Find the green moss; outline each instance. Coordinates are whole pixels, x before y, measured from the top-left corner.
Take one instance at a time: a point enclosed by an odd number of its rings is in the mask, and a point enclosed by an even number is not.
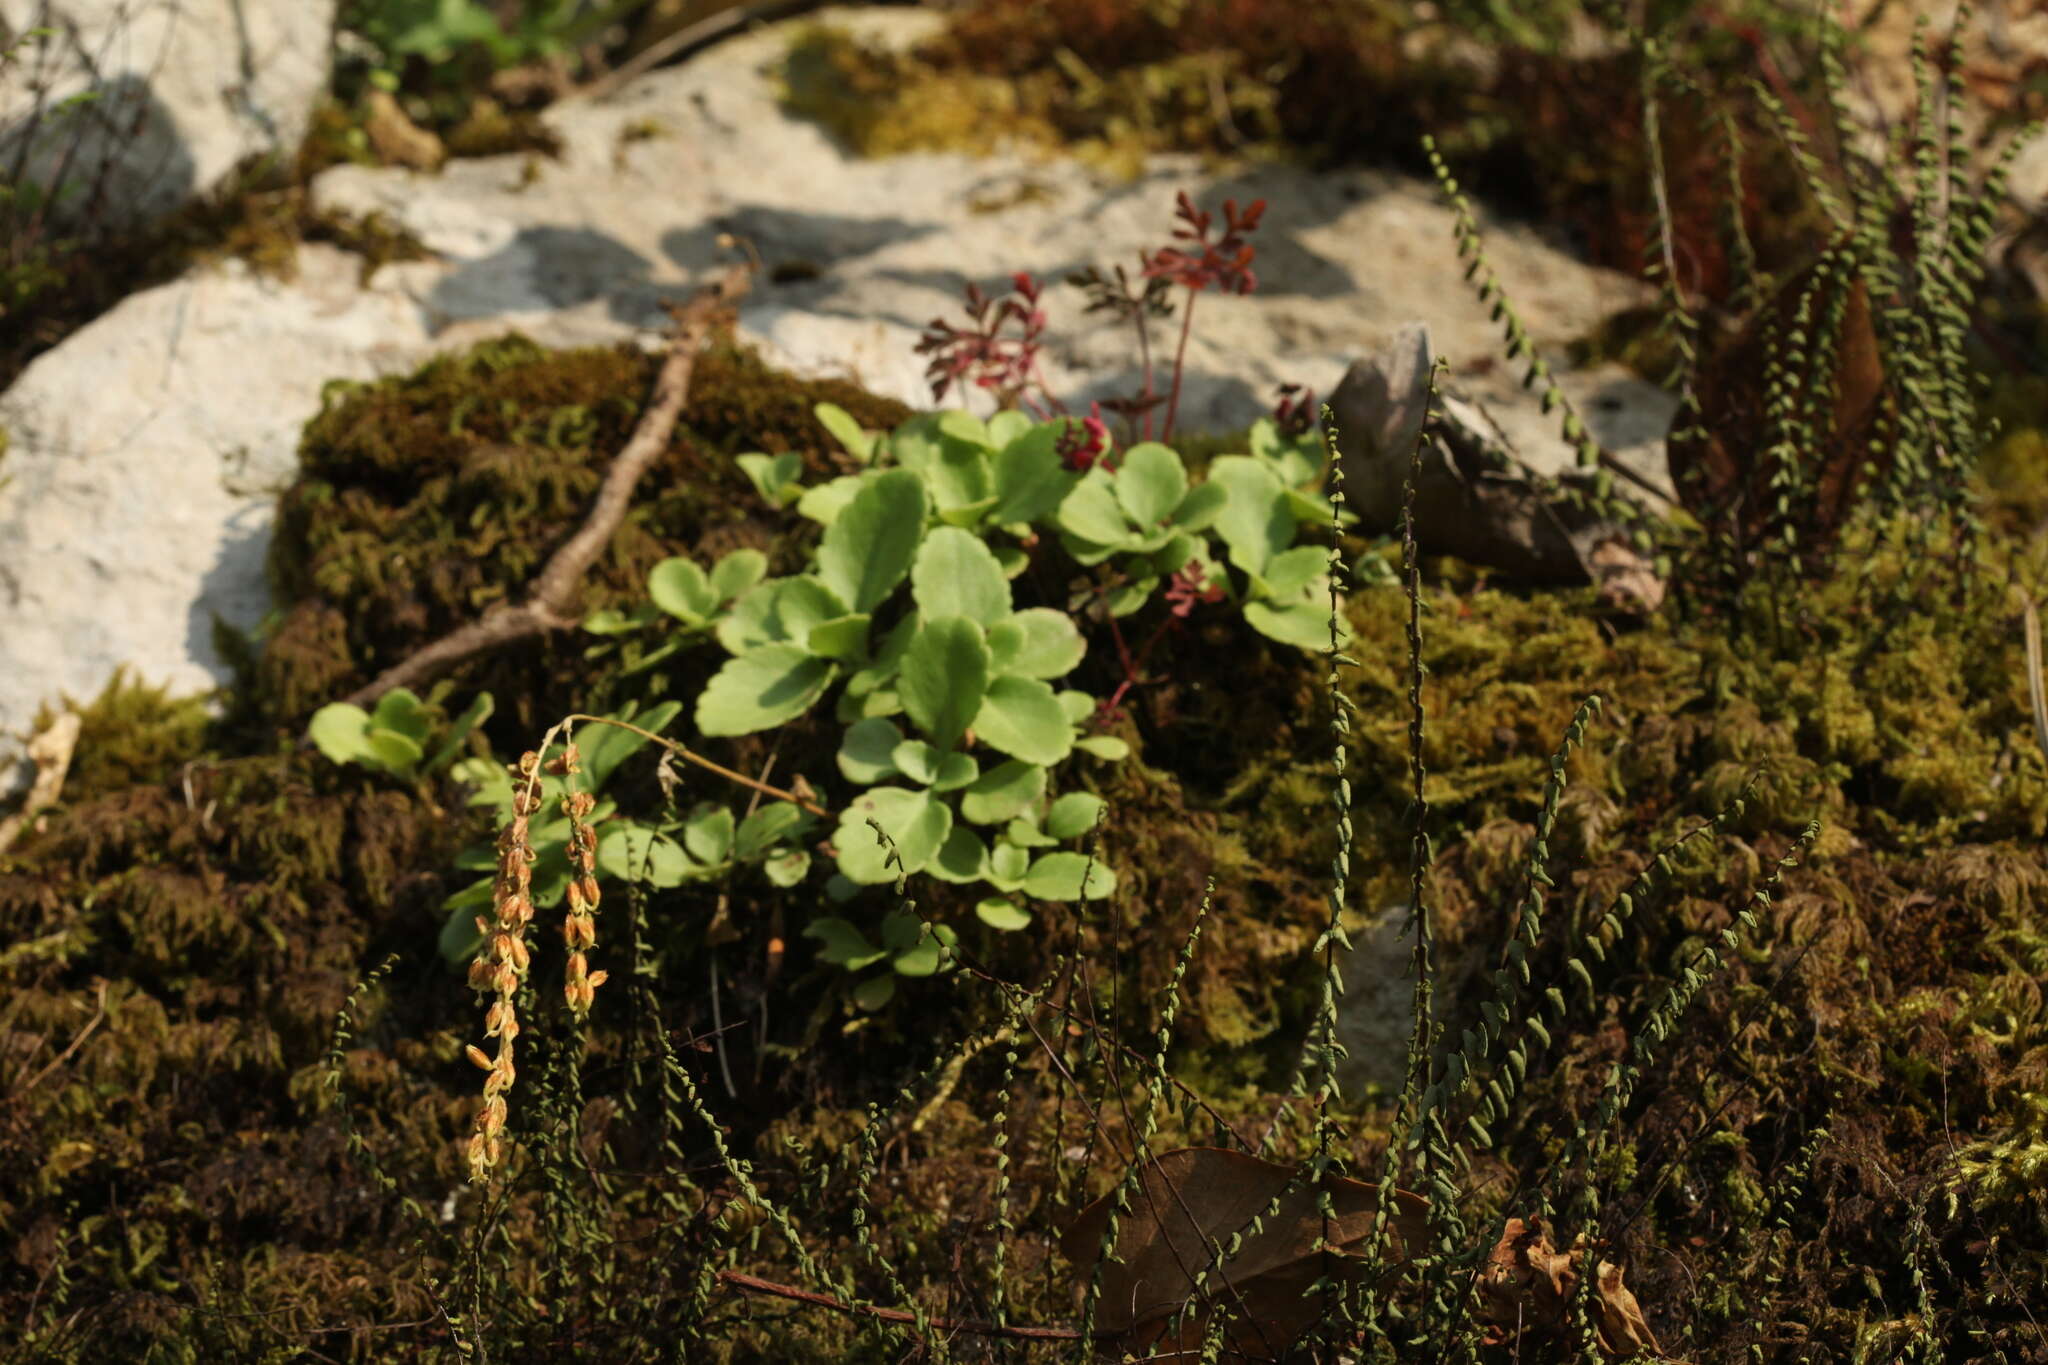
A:
[[[369,385],[335,385],[301,443],[301,480],[284,496],[271,564],[282,617],[259,668],[259,692],[268,715],[296,724],[323,702],[521,589],[584,514],[610,460],[633,430],[659,359],[632,347],[550,353],[516,336],[431,362],[412,376]],[[743,544],[769,550],[775,572],[792,572],[809,531],[770,516],[730,457],[744,450],[802,451],[811,476],[840,472],[830,440],[811,414],[815,402],[837,402],[871,427],[891,427],[906,411],[838,381],[799,382],[765,367],[748,352],[719,346],[699,358],[688,405],[669,449],[644,476],[638,505],[587,576],[586,610],[640,602],[648,569],[672,554],[711,559]],[[519,657],[484,660],[463,675],[464,685],[489,689],[519,726],[543,726],[543,714],[581,706],[580,643],[547,642]]]
[[[80,802],[126,788],[156,784],[170,779],[180,767],[200,756],[210,726],[204,697],[173,697],[167,689],[135,681],[125,669],[119,669],[96,698],[82,706],[68,696],[60,710],[77,710],[82,725],[66,778],[64,796],[70,802]],[[40,709],[33,728],[40,734],[57,716],[47,706]]]

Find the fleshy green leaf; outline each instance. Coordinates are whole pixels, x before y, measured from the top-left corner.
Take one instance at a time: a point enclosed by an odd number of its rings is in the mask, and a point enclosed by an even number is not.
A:
[[[718,607],[720,599],[703,570],[688,558],[673,557],[656,564],[649,574],[648,587],[651,600],[663,611],[689,624],[698,625],[709,619]]]
[[[711,679],[699,697],[696,712],[697,730],[707,736],[733,736],[758,732],[790,721],[813,706],[837,673],[836,665],[791,644],[769,644],[729,660]]]
[[[1205,529],[1213,524],[1230,499],[1225,486],[1212,482],[1205,482],[1189,489],[1173,512],[1170,520],[1180,529],[1191,532]]]
[[[1327,549],[1312,544],[1294,547],[1274,556],[1259,573],[1275,599],[1283,600],[1299,595],[1302,590],[1327,572],[1330,556]]]
[[[1076,747],[1099,759],[1107,761],[1120,761],[1129,757],[1130,748],[1127,742],[1120,737],[1105,735],[1093,735],[1079,738],[1075,742]]]
[[[1005,409],[994,414],[987,422],[987,436],[992,448],[999,451],[1004,449],[1031,429],[1034,424],[1028,415],[1015,409]]]
[[[1043,829],[1053,838],[1063,840],[1078,837],[1093,828],[1106,803],[1100,796],[1085,792],[1072,792],[1061,796],[1053,802],[1046,815]]]
[[[337,764],[375,761],[366,739],[370,721],[369,714],[356,705],[336,702],[322,707],[314,715],[308,725],[307,735],[328,759]]]
[[[837,617],[812,626],[804,643],[810,652],[821,657],[843,662],[855,662],[864,657],[872,616],[862,613]]]
[[[1268,465],[1249,456],[1218,456],[1210,465],[1208,482],[1225,488],[1229,500],[1215,521],[1216,532],[1229,548],[1231,561],[1249,572],[1261,572],[1269,559],[1292,543],[1296,525],[1278,478]]]
[[[690,854],[707,865],[716,865],[725,862],[731,853],[734,841],[734,815],[728,807],[704,802],[698,806],[683,826],[684,846]]]
[[[993,449],[988,427],[981,419],[963,410],[953,409],[938,414],[937,427],[940,433],[955,440]]]
[[[758,452],[738,454],[735,460],[763,500],[777,510],[796,500],[803,491],[799,482],[803,469],[802,457],[794,451],[772,456]]]
[[[984,773],[966,787],[961,799],[961,813],[968,820],[978,824],[998,824],[1008,821],[1033,805],[1044,795],[1049,775],[1044,767],[1011,759]]]
[[[946,755],[941,761],[936,774],[928,785],[933,791],[944,792],[964,787],[976,780],[980,774],[979,762],[971,754],[955,752]]]
[[[1037,425],[1005,444],[993,460],[991,488],[998,501],[988,516],[1001,525],[1036,523],[1051,515],[1079,482],[1080,476],[1063,468],[1056,448],[1064,423],[1063,419]]]
[[[1050,680],[1063,677],[1077,667],[1085,656],[1087,644],[1070,616],[1053,608],[1036,607],[1014,613],[1002,624],[1015,626],[1021,633],[1021,640],[1016,650],[998,671],[1024,677]]]
[[[1331,642],[1331,614],[1328,606],[1305,602],[1282,605],[1264,601],[1254,601],[1243,604],[1245,621],[1268,638],[1306,650],[1329,650]],[[1349,626],[1341,616],[1337,617],[1339,646],[1350,638]]]
[[[1099,862],[1077,852],[1061,851],[1046,854],[1034,860],[1026,877],[1024,892],[1033,899],[1063,901],[1103,898],[1113,891],[1116,879],[1113,873]]]
[[[925,531],[927,504],[924,483],[912,470],[898,469],[864,475],[861,487],[824,533],[818,554],[818,575],[851,612],[872,612],[907,575]]]
[[[728,553],[719,560],[709,575],[709,583],[715,597],[722,603],[734,600],[764,579],[768,562],[766,556],[758,550],[742,548]]]
[[[920,785],[929,786],[937,775],[943,754],[941,750],[923,740],[907,739],[895,747],[891,754],[891,760],[898,771],[910,780]]]
[[[814,414],[819,422],[850,455],[865,464],[872,458],[877,435],[867,431],[843,408],[828,402],[814,404]]]
[[[430,727],[421,699],[409,689],[401,687],[390,690],[381,697],[369,717],[371,728],[394,732],[411,741],[414,746],[423,750]]]
[[[982,539],[964,530],[944,526],[931,530],[920,547],[911,574],[913,599],[926,619],[953,616],[965,617],[986,627],[1010,615],[1011,589],[994,554]]]
[[[967,884],[983,880],[988,870],[989,854],[987,847],[967,824],[955,823],[939,853],[927,870],[941,880],[956,884]]]
[[[1155,527],[1177,507],[1188,490],[1187,475],[1180,456],[1168,447],[1157,442],[1142,442],[1126,450],[1114,477],[1115,491],[1119,504],[1137,527],[1148,530]]]
[[[852,997],[856,1005],[863,1010],[871,1012],[880,1010],[892,1000],[896,991],[896,982],[893,974],[885,974],[863,980],[855,985],[852,992]]]
[[[628,881],[640,881],[656,889],[671,889],[682,884],[695,869],[683,849],[667,836],[642,825],[615,822],[608,827],[599,842],[597,855],[599,867],[606,875]]]
[[[844,475],[806,490],[797,501],[796,509],[799,514],[829,528],[852,500],[862,485],[865,475]]]
[[[398,776],[410,776],[423,758],[423,753],[419,744],[407,735],[372,725],[364,738],[374,765]]]
[[[741,860],[753,858],[782,840],[799,832],[813,817],[793,802],[778,800],[762,806],[748,814],[739,824],[734,843],[734,851]]]
[[[875,947],[853,924],[835,915],[813,918],[802,931],[803,936],[819,940],[820,946],[819,959],[852,971],[857,971],[883,959],[887,954],[885,950]]]
[[[1057,693],[1057,699],[1066,717],[1078,726],[1094,714],[1098,705],[1096,699],[1088,693],[1077,689],[1064,689]]]
[[[906,874],[924,870],[952,830],[952,812],[945,803],[927,792],[877,786],[859,796],[842,811],[833,839],[841,872],[857,884],[872,885],[894,880],[897,871],[887,865],[887,851],[866,821],[872,816],[897,844]]]
[[[976,723],[985,695],[991,692],[988,649],[979,626],[970,619],[955,616],[929,620],[905,653],[896,686],[907,713],[941,750],[954,748],[969,725]]]
[[[991,854],[989,878],[1005,891],[1021,889],[1032,856],[1027,849],[1007,842],[996,844]]]
[[[1046,681],[1005,675],[989,682],[972,724],[978,738],[1000,752],[1028,763],[1051,766],[1068,756],[1075,736],[1074,729]]]
[[[764,874],[771,884],[779,888],[787,889],[795,886],[804,880],[810,868],[810,854],[802,849],[790,849],[769,858],[762,865]]]
[[[494,700],[488,691],[479,694],[453,724],[449,733],[426,762],[427,771],[437,771],[455,757],[470,733],[494,712]]]
[[[990,898],[978,902],[975,907],[975,914],[982,922],[999,931],[1012,932],[1026,928],[1033,922],[1033,916],[1006,899]]]
[[[1034,821],[1027,816],[1021,816],[1007,823],[1001,837],[1006,843],[1022,848],[1047,848],[1055,846],[1058,842],[1039,829]]]
[[[847,728],[837,755],[837,762],[841,772],[850,781],[867,787],[884,781],[898,773],[892,757],[893,751],[905,741],[901,730],[889,720],[877,717],[862,720]]]
[[[1132,529],[1116,493],[1114,482],[1109,474],[1098,468],[1088,472],[1059,505],[1055,521],[1062,530],[1082,540],[1103,547],[1119,547],[1129,539]]]

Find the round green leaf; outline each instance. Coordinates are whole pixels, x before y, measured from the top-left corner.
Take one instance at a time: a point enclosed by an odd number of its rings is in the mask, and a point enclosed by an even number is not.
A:
[[[1003,525],[1036,523],[1053,514],[1081,478],[1063,467],[1057,448],[1066,418],[1038,424],[1002,446],[992,463],[992,486],[998,502],[989,514],[991,521]]]
[[[892,749],[891,760],[897,770],[910,780],[924,786],[929,786],[937,775],[943,754],[939,749],[922,740],[907,739]]]
[[[742,859],[752,858],[794,833],[811,817],[803,809],[789,801],[777,800],[762,806],[751,812],[740,823],[734,840],[734,852]]]
[[[613,822],[600,840],[597,853],[599,867],[607,875],[628,881],[639,881],[658,889],[670,889],[682,884],[695,869],[683,849],[667,836],[641,825]]]
[[[1063,901],[1106,897],[1114,888],[1116,879],[1113,873],[1099,862],[1077,852],[1061,851],[1045,854],[1034,861],[1026,877],[1024,892],[1033,899]]]
[[[1182,530],[1190,532],[1202,530],[1212,525],[1229,500],[1228,492],[1222,484],[1207,482],[1190,488],[1173,511],[1171,519],[1175,526]]]
[[[1048,683],[1038,679],[1007,676],[988,682],[986,694],[973,721],[978,738],[1005,755],[1049,767],[1068,756],[1075,731]]]
[[[308,725],[307,735],[328,759],[337,764],[369,761],[372,757],[367,737],[370,721],[368,713],[358,706],[336,702],[322,707],[314,715]]]
[[[872,716],[850,726],[843,737],[837,760],[841,772],[849,781],[866,786],[881,782],[899,773],[892,756],[894,750],[905,741],[901,730],[889,720]]]
[[[1138,527],[1149,530],[1167,518],[1180,503],[1188,488],[1186,471],[1179,455],[1159,442],[1142,442],[1126,450],[1115,474],[1115,490],[1119,504]]]
[[[728,602],[739,597],[764,579],[768,562],[766,556],[758,550],[742,548],[728,553],[719,560],[709,575],[709,586],[719,602]]]
[[[1059,505],[1056,520],[1060,528],[1074,537],[1104,547],[1120,546],[1129,538],[1132,528],[1117,496],[1111,476],[1098,468],[1086,474]]]
[[[1014,653],[997,671],[1029,678],[1052,679],[1063,677],[1079,665],[1087,650],[1086,642],[1070,616],[1053,608],[1036,607],[1015,612],[1003,624],[1018,627],[1022,638]]]
[[[684,845],[690,854],[709,866],[723,863],[730,856],[734,841],[734,817],[730,808],[710,803],[698,805],[683,827]]]
[[[925,531],[927,496],[922,478],[909,469],[895,469],[864,475],[856,493],[826,529],[818,554],[818,575],[851,612],[872,612],[907,575]]]
[[[1076,739],[1075,746],[1096,758],[1105,761],[1120,761],[1129,757],[1130,745],[1120,737],[1105,735],[1093,735]]]
[[[1244,603],[1243,611],[1246,622],[1266,637],[1307,650],[1328,650],[1331,646],[1331,614],[1328,606],[1306,602],[1278,605],[1264,600]],[[1339,614],[1337,639],[1340,647],[1350,636],[1348,625]]]
[[[1045,831],[1055,839],[1071,839],[1086,833],[1093,828],[1106,803],[1100,796],[1085,792],[1072,792],[1057,798],[1048,811],[1044,824]]]
[[[840,917],[826,916],[811,920],[802,931],[803,936],[819,940],[820,946],[819,958],[825,962],[856,971],[881,960],[887,955],[886,950],[875,947],[855,926]]]
[[[983,880],[988,870],[990,856],[987,847],[968,825],[955,823],[939,853],[927,870],[941,880],[957,884],[967,884]]]
[[[811,627],[803,642],[812,654],[844,662],[858,662],[865,654],[871,619],[868,614],[863,613],[837,617]]]
[[[885,974],[861,981],[853,988],[852,995],[855,1004],[864,1011],[879,1011],[892,1000],[896,990],[895,976]]]
[[[661,610],[689,624],[700,624],[711,616],[719,605],[720,599],[703,570],[690,559],[678,557],[662,560],[649,572],[648,587],[651,599]]]
[[[991,854],[988,879],[1005,891],[1021,889],[1031,861],[1029,850],[1004,841],[996,845]]]
[[[954,526],[935,527],[924,539],[911,572],[913,598],[926,619],[960,615],[987,627],[1009,615],[1011,608],[1011,589],[993,552],[981,538]]]
[[[989,654],[980,626],[965,617],[946,617],[928,621],[906,651],[896,686],[906,712],[942,751],[952,749],[983,707],[983,699],[989,690]]]
[[[1013,818],[1036,803],[1045,793],[1048,777],[1045,767],[1012,759],[1005,761],[982,775],[967,786],[961,798],[961,813],[968,820],[978,824],[1000,824]]]
[[[860,795],[842,811],[834,837],[840,871],[855,884],[875,885],[894,880],[897,870],[887,865],[887,850],[867,822],[872,816],[897,845],[905,874],[923,870],[937,854],[951,830],[952,810],[927,792],[880,786]]]
[[[699,696],[696,712],[696,728],[705,736],[732,736],[759,732],[790,721],[813,706],[837,673],[836,665],[789,644],[769,644],[729,660],[711,680]]]
[[[785,889],[792,888],[803,881],[810,868],[810,853],[801,849],[791,849],[767,859],[762,865],[763,871],[772,885]]]
[[[1006,899],[990,898],[978,902],[975,907],[975,914],[982,922],[999,931],[1011,932],[1027,928],[1032,922],[1033,916]]]
[[[372,763],[386,771],[399,776],[409,775],[424,756],[420,744],[407,735],[372,725],[366,734],[365,741]]]
[[[976,780],[980,774],[979,762],[971,754],[955,752],[946,755],[940,762],[936,774],[927,785],[935,792],[951,791],[968,785]]]
[[[1269,559],[1292,543],[1296,524],[1278,477],[1267,464],[1247,456],[1218,456],[1210,465],[1208,482],[1223,487],[1229,497],[1214,526],[1228,547],[1231,561],[1249,572],[1261,572]]]

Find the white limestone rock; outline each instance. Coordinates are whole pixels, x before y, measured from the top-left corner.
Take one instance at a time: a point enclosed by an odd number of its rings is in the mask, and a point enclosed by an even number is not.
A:
[[[213,189],[245,158],[259,153],[293,154],[303,139],[312,110],[328,88],[336,0],[0,0],[0,49],[23,39],[0,71],[0,156],[11,170],[24,140],[29,147],[25,179],[47,188],[60,179],[56,211],[105,226],[123,226],[156,218]],[[91,97],[62,110],[58,107],[79,94]],[[22,38],[38,28],[49,36]]]

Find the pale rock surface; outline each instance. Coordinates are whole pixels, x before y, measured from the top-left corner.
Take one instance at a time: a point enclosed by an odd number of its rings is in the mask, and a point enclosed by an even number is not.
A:
[[[421,239],[436,259],[383,267],[364,287],[353,262],[324,247],[305,247],[297,284],[257,280],[241,267],[201,272],[131,299],[39,360],[0,402],[13,441],[0,488],[0,630],[10,667],[0,671],[0,734],[21,741],[40,700],[92,696],[122,662],[147,680],[196,689],[223,677],[209,640],[212,615],[251,628],[267,610],[260,570],[277,486],[290,477],[299,427],[317,411],[322,382],[406,369],[434,353],[518,329],[549,345],[660,340],[661,305],[733,258],[719,235],[747,236],[772,267],[805,266],[812,277],[780,285],[764,277],[740,310],[741,334],[798,371],[843,374],[916,405],[930,402],[914,343],[930,318],[957,313],[965,280],[999,288],[1020,267],[1048,279],[1049,380],[1069,404],[1136,390],[1135,344],[1125,330],[1082,315],[1080,292],[1057,282],[1074,268],[1135,263],[1139,249],[1167,242],[1177,188],[1213,207],[1226,195],[1271,202],[1258,236],[1258,294],[1198,302],[1181,427],[1236,428],[1269,407],[1283,380],[1331,392],[1350,360],[1422,317],[1462,388],[1485,403],[1526,456],[1564,458],[1565,448],[1498,354],[1499,331],[1462,277],[1447,210],[1431,186],[1389,175],[1263,167],[1217,181],[1187,158],[1157,158],[1136,183],[1102,184],[1079,166],[1041,157],[924,155],[863,163],[779,108],[776,72],[789,30],[768,28],[632,82],[607,103],[558,105],[548,116],[566,145],[559,162],[515,156],[449,163],[438,175],[337,166],[313,186],[321,207],[386,213]],[[1561,344],[1649,297],[1634,280],[1583,266],[1526,230],[1488,224],[1488,252],[1525,321],[1562,372]],[[1672,406],[1667,397],[1616,368],[1562,376],[1596,434],[1628,459],[1655,460]],[[905,42],[934,15],[886,9],[825,15]]]
[[[336,0],[0,0],[0,47],[37,28],[52,31],[48,37],[25,39],[0,71],[0,152],[10,170],[24,138],[30,142],[26,179],[46,187],[62,173],[58,211],[109,226],[153,219],[216,187],[244,158],[263,153],[292,154],[304,138],[311,113],[327,90]],[[90,93],[90,99],[60,110],[70,97]]]

